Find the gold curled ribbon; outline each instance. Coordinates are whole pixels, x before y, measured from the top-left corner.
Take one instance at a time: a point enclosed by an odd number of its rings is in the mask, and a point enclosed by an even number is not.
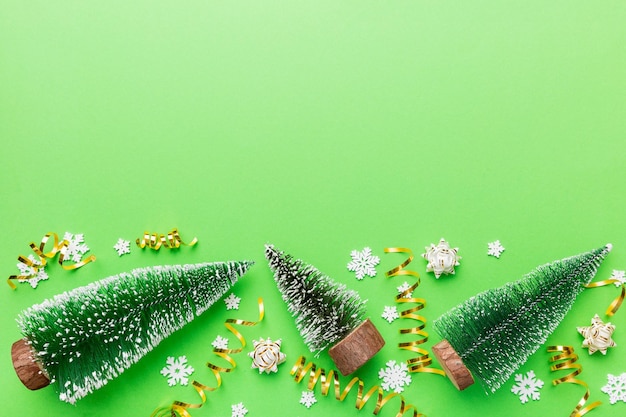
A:
[[[424,415],[418,412],[416,406],[409,404],[407,405],[403,396],[397,393],[391,393],[385,396],[383,390],[378,386],[374,386],[364,394],[364,384],[362,380],[354,376],[342,391],[337,372],[330,370],[327,376],[324,369],[318,367],[312,362],[306,364],[306,359],[301,355],[290,371],[290,375],[295,375],[294,379],[298,384],[309,372],[309,377],[307,386],[308,390],[313,390],[319,379],[322,396],[327,396],[331,386],[331,382],[334,388],[335,397],[339,402],[343,401],[356,384],[358,387],[355,407],[360,411],[375,393],[377,396],[376,404],[373,414],[377,415],[380,411],[393,397],[400,397],[400,407],[395,417],[401,417],[408,411],[413,411],[413,417],[424,417]]]
[[[192,417],[187,409],[196,409],[200,408],[206,403],[207,399],[205,392],[212,392],[218,389],[222,383],[222,378],[221,373],[228,373],[233,371],[236,366],[236,362],[230,355],[242,352],[246,344],[245,338],[238,330],[234,328],[234,325],[251,327],[256,325],[262,321],[265,315],[264,310],[263,298],[258,298],[259,318],[256,322],[237,319],[227,319],[224,323],[225,326],[239,341],[242,347],[234,349],[226,349],[214,348],[213,353],[230,364],[230,367],[219,366],[209,362],[206,364],[216,379],[216,387],[211,387],[194,380],[191,385],[199,395],[201,402],[197,403],[188,403],[179,401],[175,401],[169,406],[161,407],[155,410],[150,417],[163,417],[168,416],[173,417],[177,416],[182,417]]]
[[[385,275],[389,278],[397,276],[412,276],[416,278],[416,282],[407,289],[396,296],[396,303],[413,303],[417,306],[401,311],[400,316],[404,318],[416,320],[420,323],[417,327],[400,329],[400,334],[413,334],[421,337],[417,340],[409,342],[402,342],[398,344],[399,348],[418,353],[420,356],[407,360],[407,364],[410,372],[432,373],[446,377],[445,372],[440,369],[429,367],[433,362],[428,351],[418,346],[427,342],[429,335],[425,330],[427,319],[423,316],[415,313],[426,307],[426,299],[414,297],[409,297],[409,294],[416,290],[419,286],[421,282],[420,275],[415,271],[404,269],[413,261],[414,256],[409,248],[393,247],[384,249],[384,253],[404,253],[408,254],[408,258],[401,264],[386,272]]]
[[[185,243],[180,236],[177,228],[175,228],[166,234],[150,233],[147,231],[144,232],[143,238],[136,238],[136,244],[142,249],[147,246],[154,250],[159,250],[162,246],[166,248],[174,249],[178,248],[182,245],[189,246],[193,246],[199,241],[195,236],[190,243]]]
[[[621,305],[626,295],[626,284],[621,284],[621,293],[614,299],[606,310],[605,315],[612,316],[617,312]],[[606,279],[601,281],[590,283],[585,285],[586,288],[596,288],[605,286],[616,283],[620,283],[622,281],[615,279]]]
[[[95,256],[91,255],[79,262],[68,265],[64,263],[70,241],[64,239],[59,242],[59,238],[56,233],[50,232],[44,235],[38,247],[33,241],[29,245],[39,259],[38,261],[32,261],[23,255],[18,256],[18,261],[26,265],[31,268],[33,272],[29,275],[11,275],[7,281],[8,285],[14,290],[18,287],[11,280],[24,281],[36,277],[40,269],[45,267],[48,259],[53,259],[58,252],[59,254],[58,262],[64,270],[72,270],[77,269],[87,264],[96,260]],[[53,245],[50,252],[45,253],[45,248],[50,238],[53,238]]]
[[[552,382],[554,386],[564,383],[571,383],[580,385],[586,389],[585,393],[579,401],[570,415],[570,417],[581,417],[593,409],[602,404],[599,400],[585,406],[590,394],[588,386],[585,382],[576,378],[582,371],[582,365],[575,363],[578,359],[572,346],[563,346],[557,345],[547,347],[548,352],[557,352],[550,358],[550,362],[555,363],[549,367],[553,372],[563,370],[572,370],[570,373],[560,378],[554,379]]]

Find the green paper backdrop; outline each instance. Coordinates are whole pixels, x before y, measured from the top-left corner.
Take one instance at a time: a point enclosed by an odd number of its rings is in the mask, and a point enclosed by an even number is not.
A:
[[[38,416],[147,416],[156,408],[176,400],[198,402],[192,387],[169,387],[159,372],[168,356],[186,355],[196,370],[192,377],[210,386],[216,383],[204,363],[215,358],[210,345],[218,334],[235,341],[222,324],[226,318],[257,319],[256,299],[263,296],[268,316],[259,326],[241,330],[249,344],[261,337],[282,338],[287,361],[276,375],[259,375],[244,353],[235,356],[238,366],[193,416],[230,416],[230,405],[243,401],[250,416],[372,416],[373,404],[356,411],[353,393],[343,404],[316,391],[317,403],[308,410],[298,403],[305,385],[294,383],[288,372],[299,355],[308,353],[279,294],[262,253],[266,242],[310,263],[368,299],[368,313],[388,343],[358,374],[368,387],[378,383],[377,371],[388,361],[410,358],[396,343],[413,340],[397,331],[414,323],[402,319],[389,324],[380,317],[384,306],[391,305],[402,278],[385,279],[384,272],[403,261],[403,255],[382,253],[385,246],[410,246],[418,257],[410,266],[423,276],[416,295],[425,298],[429,348],[440,339],[431,329],[434,318],[477,292],[515,280],[538,265],[613,242],[614,250],[599,270],[598,279],[609,278],[613,269],[626,270],[625,166],[626,162],[626,4],[622,1],[324,1],[109,1],[105,2],[0,0],[0,269],[6,277],[17,272],[17,256],[31,254],[28,244],[49,232],[83,233],[97,261],[75,271],[63,271],[56,262],[47,268],[50,278],[35,289],[23,283],[14,292],[5,284],[0,303],[2,405],[5,413]],[[18,312],[53,295],[139,266],[250,258],[257,263],[232,291],[243,299],[239,311],[227,311],[221,301],[107,386],[72,406],[59,401],[53,387],[30,393],[11,370],[10,345],[20,337],[15,321]],[[447,380],[436,375],[414,374],[404,397],[427,416],[476,415],[487,417],[538,415],[568,416],[585,389],[569,384],[554,387],[544,346],[519,371],[533,370],[545,383],[540,400],[521,405],[509,382],[488,398],[477,385],[458,393]],[[601,314],[619,291],[613,286],[584,292],[548,343],[575,345],[593,400],[604,401],[592,416],[609,416],[626,411],[626,403],[610,404],[601,389],[610,374],[626,372],[623,350],[626,346],[624,310],[614,316],[616,348],[589,357],[574,327],[588,325],[595,312]],[[120,237],[133,241],[145,231],[164,233],[177,226],[184,241],[199,237],[197,246],[156,252],[132,245],[130,255],[119,257],[112,247]],[[424,247],[444,237],[460,249],[461,263],[456,274],[436,280],[419,257]],[[352,250],[367,246],[381,258],[377,277],[357,281],[346,268]],[[486,256],[487,243],[499,239],[506,248],[500,259]],[[329,369],[333,365],[325,353],[314,362]],[[395,416],[395,399],[380,415]]]

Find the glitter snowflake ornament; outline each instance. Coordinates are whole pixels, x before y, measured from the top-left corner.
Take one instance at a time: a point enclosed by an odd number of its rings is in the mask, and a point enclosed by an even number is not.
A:
[[[84,243],[84,234],[73,234],[66,232],[63,237],[63,240],[68,242],[67,246],[61,250],[64,257],[63,262],[70,260],[76,263],[81,262],[82,256],[91,249]]]
[[[430,247],[425,247],[426,252],[421,256],[428,261],[427,266],[427,272],[433,272],[437,279],[443,274],[455,274],[455,267],[460,265],[459,261],[461,258],[458,254],[458,248],[451,248],[448,242],[447,243],[443,237],[437,245],[431,244]]]
[[[125,240],[121,238],[119,238],[117,242],[114,246],[114,248],[118,254],[120,256],[131,253],[130,252],[130,241]]]
[[[244,417],[248,412],[248,411],[245,407],[241,401],[240,403],[232,405],[231,406],[231,417]]]
[[[544,382],[536,377],[532,370],[524,374],[515,374],[515,385],[512,387],[511,392],[519,396],[521,403],[527,403],[529,399],[536,400],[540,400],[540,394],[539,390],[544,386]]]
[[[386,363],[386,368],[381,368],[378,374],[379,378],[383,380],[381,384],[382,388],[387,391],[392,390],[396,393],[400,393],[404,391],[404,387],[409,385],[412,380],[408,372],[408,368],[405,362],[398,363],[394,360],[391,360]]]
[[[188,365],[186,356],[181,356],[175,359],[176,358],[169,356],[166,361],[167,365],[159,372],[164,376],[168,378],[167,383],[168,381],[169,386],[173,386],[178,383],[182,385],[188,385],[188,377],[194,372],[194,368]]]
[[[29,283],[33,289],[37,287],[39,282],[43,280],[47,280],[49,277],[45,270],[45,266],[31,254],[28,256],[28,260],[32,262],[32,266],[26,264],[22,262],[18,262],[17,266],[20,271],[20,276],[27,276],[32,278],[25,279],[21,279],[18,281]]]
[[[380,257],[372,255],[372,251],[369,247],[365,247],[362,251],[353,250],[350,255],[352,259],[347,265],[347,269],[350,271],[354,271],[357,279],[362,280],[366,274],[371,277],[377,276],[375,266],[380,263]]]
[[[390,323],[399,318],[399,315],[396,306],[385,306],[382,314],[382,318],[386,320]]]
[[[608,383],[600,389],[602,392],[608,394],[610,398],[609,400],[610,404],[614,404],[618,401],[626,402],[626,373],[622,373],[621,375],[617,376],[611,375],[613,374],[608,374]]]
[[[224,301],[226,305],[227,310],[238,309],[240,304],[241,298],[236,296],[233,292],[229,296],[224,299]]]
[[[227,349],[228,347],[229,340],[228,339],[218,335],[214,341],[212,342],[212,346],[216,349]]]
[[[488,243],[488,250],[487,254],[494,257],[499,258],[502,253],[505,249],[501,244],[499,240],[490,243]]]
[[[300,403],[301,404],[308,408],[309,408],[314,404],[317,402],[315,395],[313,391],[303,391],[301,396]]]
[[[610,279],[613,279],[617,281],[613,283],[616,287],[620,287],[622,285],[626,284],[626,271],[622,270],[613,270]]]
[[[248,354],[252,359],[252,368],[257,368],[259,373],[266,372],[264,373],[277,372],[278,370],[278,365],[286,361],[286,355],[281,352],[281,338],[273,343],[269,337],[268,339],[261,339],[258,341],[253,341],[254,350]]]
[[[591,320],[591,326],[583,327],[577,327],[577,331],[585,338],[582,345],[585,348],[587,348],[590,355],[598,351],[605,355],[609,347],[615,347],[616,343],[612,340],[612,335],[616,327],[610,323],[604,323],[597,314]]]

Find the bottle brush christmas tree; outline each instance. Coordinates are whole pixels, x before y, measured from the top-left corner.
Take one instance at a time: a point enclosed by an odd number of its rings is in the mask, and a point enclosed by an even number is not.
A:
[[[517,281],[480,293],[444,314],[434,322],[434,327],[444,340],[433,347],[433,351],[457,388],[462,390],[473,383],[472,375],[481,381],[487,392],[495,392],[547,339],[571,308],[577,296],[594,277],[599,266],[613,246],[608,244],[601,248],[540,266]]]
[[[379,351],[384,345],[383,338],[369,319],[365,320],[365,303],[355,291],[348,290],[345,285],[338,284],[315,268],[276,249],[271,245],[266,245],[265,254],[273,273],[276,283],[289,310],[295,318],[297,328],[310,350],[317,355],[329,347],[329,354],[343,375],[347,375],[355,371]]]
[[[24,337],[12,345],[12,357],[15,369],[22,382],[30,389],[39,389],[55,381],[61,400],[72,403],[106,384],[149,352],[164,339],[205,311],[229,289],[247,270],[254,262],[223,262],[139,268],[127,273],[121,273],[56,296],[22,312],[17,321]]]

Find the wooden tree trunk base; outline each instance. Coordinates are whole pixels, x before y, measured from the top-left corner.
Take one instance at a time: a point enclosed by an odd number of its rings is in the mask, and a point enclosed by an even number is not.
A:
[[[443,340],[432,347],[432,351],[451,381],[458,390],[463,390],[473,384],[474,380],[469,370],[465,366],[461,358],[447,340]]]
[[[333,360],[341,374],[345,376],[351,374],[363,365],[377,353],[386,343],[372,322],[368,318],[365,321],[339,342],[329,349],[329,354]]]
[[[21,339],[12,344],[11,354],[13,365],[18,377],[27,388],[31,390],[36,390],[47,386],[50,384],[50,380],[40,364],[35,359],[31,347],[27,342],[26,339]]]

